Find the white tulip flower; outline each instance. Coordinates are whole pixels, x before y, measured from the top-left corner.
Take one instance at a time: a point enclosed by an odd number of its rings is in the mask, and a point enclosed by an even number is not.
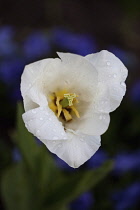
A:
[[[21,92],[23,97],[25,112],[23,115],[23,119],[28,130],[43,142],[49,150],[67,163],[70,167],[77,168],[85,162],[97,151],[101,144],[101,140],[100,136],[107,130],[110,120],[109,112],[114,111],[119,105],[126,91],[125,79],[126,79],[128,71],[121,61],[113,54],[105,50],[101,51],[101,52],[84,56],[68,53],[58,53],[60,58],[50,58],[35,62],[26,66],[22,75],[21,82]]]

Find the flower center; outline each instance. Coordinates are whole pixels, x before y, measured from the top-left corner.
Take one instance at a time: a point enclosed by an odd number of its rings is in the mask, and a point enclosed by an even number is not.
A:
[[[72,120],[72,116],[75,115],[79,118],[80,118],[79,112],[77,110],[75,106],[78,102],[77,97],[79,96],[74,93],[69,93],[69,92],[65,90],[61,90],[56,92],[51,95],[50,96],[50,101],[49,106],[52,111],[56,114],[58,118],[61,117],[66,121],[68,121]]]

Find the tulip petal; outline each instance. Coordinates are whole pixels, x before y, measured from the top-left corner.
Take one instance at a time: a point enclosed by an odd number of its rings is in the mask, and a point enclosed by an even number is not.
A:
[[[63,140],[67,139],[67,135],[62,124],[55,115],[53,111],[47,107],[39,107],[28,111],[23,114],[23,119],[25,123],[25,125],[29,132],[41,139],[43,143],[46,143],[47,140]]]
[[[96,103],[95,102],[97,112],[109,112],[113,111],[119,106],[124,95],[126,90],[126,87],[124,82],[127,76],[128,72],[126,68],[120,60],[113,54],[105,50],[102,51],[98,53],[92,54],[85,56],[86,59],[92,63],[92,64],[98,71],[99,76],[98,81],[98,86],[95,99]],[[107,101],[106,106],[104,106],[102,102],[103,102]]]
[[[107,130],[110,122],[110,118],[109,114],[103,113],[94,113],[94,111],[90,112],[89,110],[88,113],[84,115],[77,119],[75,118],[71,123],[67,124],[66,123],[66,128],[69,129],[76,130],[74,131],[79,131],[84,134],[96,136],[101,135]]]
[[[98,79],[98,74],[96,69],[85,57],[78,55],[77,55],[70,53],[58,53],[59,56],[62,60],[62,67],[63,67],[61,71],[63,72],[63,76],[62,76],[69,85],[68,86],[72,92],[73,92],[79,95],[79,99],[87,101],[92,101],[94,96],[96,92]]]
[[[74,168],[78,168],[79,166],[83,164],[97,151],[100,146],[100,136],[94,136],[80,135],[76,135],[68,131],[67,130],[69,140],[63,141],[55,141],[53,144],[51,141],[47,141],[46,144],[47,148],[53,153],[63,160],[70,166]]]

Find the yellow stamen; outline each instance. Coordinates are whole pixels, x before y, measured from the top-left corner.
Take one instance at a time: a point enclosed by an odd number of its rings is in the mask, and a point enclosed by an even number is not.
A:
[[[67,121],[73,120],[72,119],[72,117],[69,112],[65,109],[63,109],[64,116],[66,120]]]
[[[50,100],[55,100],[55,95],[51,95],[49,96]]]
[[[58,96],[57,95],[56,103],[58,110],[58,114],[57,115],[58,119],[60,115],[62,110],[62,105],[59,103],[61,98]]]
[[[72,113],[76,115],[79,119],[80,117],[79,113],[74,105],[74,104],[79,103],[76,97],[78,97],[78,95],[72,93],[68,93],[68,91],[66,90],[61,90],[59,91],[58,91],[49,96],[50,100],[51,100],[49,104],[50,109],[54,110],[52,111],[56,113],[57,113],[57,117],[59,118],[60,117],[62,112],[63,112],[65,120],[68,121],[72,120],[72,114],[71,116],[70,112],[73,111]]]
[[[52,102],[48,104],[50,105],[49,106],[52,111],[55,112],[57,111],[57,106]]]
[[[74,106],[71,106],[71,108],[77,117],[80,118],[79,112],[77,110]]]

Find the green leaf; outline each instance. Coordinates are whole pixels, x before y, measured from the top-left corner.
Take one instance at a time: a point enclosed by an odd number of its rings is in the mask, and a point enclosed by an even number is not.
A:
[[[58,167],[56,165],[53,158],[51,153],[48,151],[44,145],[43,145],[39,148],[39,152],[38,157],[36,161],[36,170],[35,172],[36,182],[38,182],[40,191],[40,196],[42,196],[42,199],[46,199],[46,196],[49,194],[51,194],[51,192],[54,187],[57,181],[58,183],[60,178],[61,180],[62,176],[62,173]],[[56,178],[57,176],[57,180]]]
[[[60,183],[48,199],[48,204],[49,210],[57,209],[57,207],[61,205],[63,202],[63,205],[68,203],[72,201],[72,200],[76,198],[81,194],[89,190],[95,186],[104,178],[106,177],[111,170],[113,166],[113,165],[112,161],[107,161],[107,162],[100,167],[100,168],[83,172],[78,172],[75,174],[65,178],[62,183]],[[53,199],[53,198],[55,198],[55,203]]]
[[[16,210],[14,209],[23,210],[32,210],[30,209],[38,210],[39,208],[39,201],[38,190],[33,178],[30,174],[25,164],[21,163],[7,169],[3,175],[2,179],[1,190],[3,199],[7,210]]]
[[[35,143],[35,139],[32,134],[28,132],[28,131],[25,127],[22,117],[23,111],[24,113],[23,107],[21,103],[19,103],[17,107],[17,131],[16,135],[15,142],[20,150],[23,157],[30,168],[34,168],[35,161],[38,151],[38,146],[36,142]]]

